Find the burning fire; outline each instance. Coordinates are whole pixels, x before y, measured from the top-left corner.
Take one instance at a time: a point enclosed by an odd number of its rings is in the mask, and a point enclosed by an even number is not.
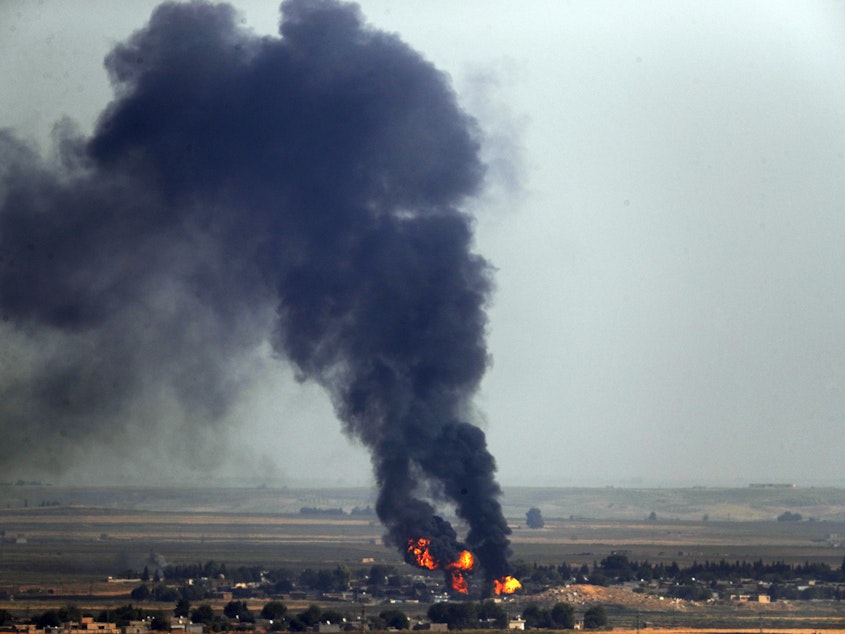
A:
[[[474,568],[475,562],[473,554],[467,550],[463,550],[455,561],[449,562],[442,567],[449,571],[452,589],[463,594],[468,593],[468,585],[465,574]],[[407,550],[415,564],[422,568],[435,570],[441,567],[432,555],[429,549],[430,540],[425,538],[409,539]]]
[[[468,583],[462,571],[458,570],[450,570],[452,589],[459,593],[466,594],[468,593]]]
[[[452,589],[460,593],[468,594],[468,585],[464,573],[472,570],[474,566],[474,557],[470,551],[464,550],[460,554],[457,560],[448,564],[446,568],[450,570]]]
[[[464,550],[459,555],[458,559],[454,562],[447,565],[446,567],[450,569],[454,569],[466,571],[471,571],[474,567],[475,563],[473,554],[469,550]]]
[[[474,555],[468,550],[461,551],[456,560],[441,566],[435,559],[429,549],[431,541],[425,538],[409,539],[407,551],[411,556],[411,562],[422,568],[433,570],[443,568],[448,571],[452,588],[456,592],[467,594],[469,589],[466,574],[474,569],[475,563]],[[495,595],[512,594],[523,586],[518,579],[510,576],[505,576],[494,581],[493,591]]]
[[[410,540],[408,544],[408,552],[413,556],[414,562],[419,566],[431,570],[437,569],[437,565],[429,550],[430,540],[424,538],[420,538],[415,540]]]
[[[500,579],[494,580],[494,586],[493,590],[496,595],[506,594],[510,594],[521,588],[522,585],[518,579],[510,576],[505,576]]]

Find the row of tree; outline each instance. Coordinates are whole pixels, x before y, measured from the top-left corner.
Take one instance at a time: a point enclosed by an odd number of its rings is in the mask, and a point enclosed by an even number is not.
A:
[[[115,623],[119,627],[128,626],[131,622],[146,620],[153,631],[169,631],[171,626],[171,616],[159,610],[149,611],[129,604],[116,608],[102,611],[97,614],[85,614],[77,607],[72,605],[46,611],[33,617],[30,622],[38,628],[57,628],[70,621],[79,622],[83,616],[93,616],[97,622]],[[180,598],[173,611],[173,617],[187,617],[194,623],[202,624],[211,631],[228,631],[241,625],[250,630],[256,619],[245,601],[233,600],[225,605],[221,615],[208,604],[193,606],[186,600]],[[271,631],[304,631],[319,622],[341,623],[346,620],[344,615],[334,610],[324,610],[314,604],[298,614],[289,614],[286,605],[279,601],[271,601],[262,606],[259,617],[271,622]],[[8,611],[0,610],[0,627],[14,623],[14,619]],[[380,621],[375,625],[384,625]]]
[[[840,566],[835,568],[824,562],[807,562],[803,564],[788,564],[782,561],[766,562],[759,560],[753,562],[721,560],[717,562],[706,561],[702,563],[694,562],[690,566],[680,567],[675,561],[668,565],[631,561],[625,555],[617,554],[609,556],[598,564],[592,571],[616,581],[666,579],[682,582],[695,578],[704,581],[751,579],[766,582],[780,582],[801,579],[808,579],[830,582],[845,582],[845,560]]]
[[[385,578],[396,573],[396,566],[373,566],[370,570],[362,569],[353,572],[348,566],[337,566],[332,569],[316,569],[308,568],[298,571],[283,569],[268,570],[259,566],[227,567],[225,563],[210,561],[203,564],[181,564],[168,566],[162,575],[157,569],[152,577],[147,567],[142,575],[142,581],[146,582],[151,580],[155,583],[164,580],[175,582],[203,579],[225,579],[233,583],[266,583],[271,585],[276,592],[285,593],[297,588],[302,589],[311,589],[323,592],[339,592],[349,588],[350,581],[354,578],[370,580],[377,585],[383,583]]]
[[[486,601],[479,603],[468,602],[454,603],[434,603],[428,610],[427,615],[432,622],[447,624],[450,630],[477,629],[481,626],[485,629],[508,629],[508,614],[501,605],[492,601]],[[544,608],[532,603],[524,607],[521,614],[526,629],[574,629],[576,624],[575,613],[571,605],[559,602],[550,608]],[[608,623],[607,613],[602,605],[590,607],[584,614],[583,625],[585,629],[604,629]]]
[[[480,602],[436,603],[429,607],[428,616],[434,623],[446,623],[450,630],[479,629],[507,629],[508,615],[501,605],[491,601]],[[205,603],[192,608],[189,602],[180,599],[173,611],[173,617],[188,617],[194,623],[202,624],[209,631],[252,630],[256,619],[245,601],[233,600],[225,605],[221,614]],[[269,631],[304,632],[318,623],[344,624],[348,619],[343,613],[313,605],[292,615],[285,604],[279,601],[269,601],[262,607],[258,617],[270,623]],[[563,603],[558,603],[548,610],[532,604],[525,607],[522,614],[526,627],[534,629],[572,629],[576,626],[573,607]],[[160,611],[147,611],[129,604],[114,609],[102,611],[94,617],[99,622],[115,623],[119,627],[128,626],[131,622],[146,620],[153,631],[169,631],[172,619]],[[80,621],[84,615],[76,605],[49,610],[32,618],[30,622],[39,628],[57,628],[70,621]],[[372,630],[406,630],[411,626],[408,616],[400,609],[388,609],[368,617],[366,625]],[[607,617],[603,607],[597,606],[586,611],[583,622],[585,629],[599,629],[607,626]],[[12,614],[0,609],[0,627],[14,624]]]
[[[571,566],[566,562],[558,564],[541,564],[516,561],[513,574],[529,589],[572,583],[603,585],[633,581],[659,580],[673,585],[667,592],[675,597],[696,600],[709,598],[714,590],[720,590],[719,583],[752,580],[774,585],[770,593],[773,598],[799,599],[838,598],[830,595],[831,589],[822,587],[799,591],[794,587],[795,580],[814,580],[831,583],[845,583],[845,560],[839,568],[823,562],[809,562],[802,564],[788,564],[782,561],[707,561],[683,567],[674,562],[668,564],[632,561],[624,554],[613,554],[591,565]],[[264,570],[259,567],[226,568],[225,564],[212,562],[204,564],[169,566],[166,583],[158,573],[151,575],[147,572],[143,578],[151,579],[131,591],[131,600],[167,602],[182,600],[197,602],[212,597],[213,584],[201,579],[222,577],[233,584],[240,582],[260,584],[258,588],[235,588],[232,593],[236,599],[277,594],[286,594],[295,590],[326,593],[347,591],[355,581],[375,597],[389,590],[407,586],[410,578],[394,565],[378,565],[353,571],[345,566],[323,569],[307,568],[297,572],[286,569]]]
[[[766,562],[759,560],[751,562],[743,561],[693,562],[690,566],[681,567],[674,561],[668,564],[632,561],[624,554],[613,554],[590,566],[585,564],[575,568],[566,563],[558,564],[541,564],[516,561],[514,575],[525,584],[548,585],[571,583],[589,583],[595,585],[606,585],[631,581],[642,581],[660,580],[681,583],[694,579],[701,581],[736,581],[747,579],[770,583],[781,583],[796,580],[814,580],[835,583],[845,583],[845,559],[840,567],[833,567],[824,562],[807,562],[803,564],[789,564],[782,561]]]

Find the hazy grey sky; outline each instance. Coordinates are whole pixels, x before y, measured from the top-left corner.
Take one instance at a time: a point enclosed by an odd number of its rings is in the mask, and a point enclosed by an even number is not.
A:
[[[494,362],[477,400],[502,484],[745,484],[752,481],[845,484],[840,465],[845,446],[845,172],[845,7],[834,2],[467,2],[359,2],[372,26],[395,33],[451,77],[463,106],[478,119],[487,136],[490,188],[473,206],[477,217],[477,250],[497,266],[496,293],[490,312],[489,346]],[[48,149],[49,130],[65,114],[87,132],[111,95],[102,60],[111,47],[144,24],[156,2],[54,1],[0,4],[0,124]],[[342,436],[328,400],[318,386],[297,384],[285,366],[264,355],[265,373],[245,392],[232,415],[233,469],[295,483],[306,472],[323,482],[369,482],[369,455]],[[275,33],[278,16],[276,2],[234,2],[257,33]]]

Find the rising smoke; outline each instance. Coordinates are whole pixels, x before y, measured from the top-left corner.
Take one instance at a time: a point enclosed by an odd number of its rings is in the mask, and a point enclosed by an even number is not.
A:
[[[397,38],[365,26],[357,8],[329,0],[284,2],[280,37],[260,38],[243,28],[230,6],[199,3],[161,5],[145,28],[112,51],[106,61],[116,97],[101,114],[92,138],[83,138],[66,124],[56,129],[56,158],[47,162],[8,132],[0,134],[0,302],[7,344],[0,372],[0,462],[9,470],[29,460],[58,471],[77,458],[83,444],[125,432],[121,425],[160,425],[148,403],[168,403],[185,414],[165,423],[194,431],[193,422],[220,420],[244,380],[246,359],[271,333],[272,348],[292,364],[301,378],[324,385],[346,430],[369,447],[380,492],[376,507],[390,543],[404,551],[409,539],[432,538],[439,556],[449,559],[460,546],[454,528],[436,515],[430,500],[449,500],[469,527],[464,543],[475,553],[488,581],[508,573],[508,529],[498,501],[500,491],[483,432],[469,422],[471,401],[487,365],[485,305],[491,292],[490,266],[472,251],[472,220],[458,207],[480,188],[483,173],[474,122],[459,109],[446,77]]]

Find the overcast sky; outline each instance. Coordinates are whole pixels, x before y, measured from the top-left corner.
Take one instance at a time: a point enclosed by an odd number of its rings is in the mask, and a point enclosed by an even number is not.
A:
[[[372,0],[359,3],[370,25],[397,35],[450,76],[461,103],[481,123],[489,166],[488,191],[471,205],[477,220],[477,250],[497,268],[488,339],[493,362],[476,400],[503,485],[704,485],[779,482],[845,484],[840,464],[845,452],[845,107],[845,7],[834,2],[477,2]],[[0,127],[10,127],[48,153],[50,128],[65,115],[87,133],[112,95],[102,61],[110,49],[144,24],[156,2],[73,1],[7,2],[0,5]],[[274,483],[367,483],[371,481],[368,453],[345,438],[321,387],[295,382],[289,369],[267,356],[263,376],[244,392],[231,416],[232,451],[245,459],[225,472]],[[234,2],[256,33],[275,34],[279,15],[275,2]]]

